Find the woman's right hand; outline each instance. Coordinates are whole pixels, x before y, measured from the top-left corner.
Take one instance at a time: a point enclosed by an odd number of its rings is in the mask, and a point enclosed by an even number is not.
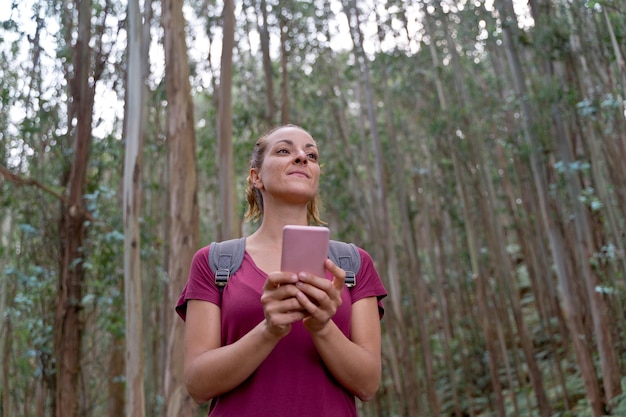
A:
[[[269,274],[264,285],[261,297],[261,302],[263,306],[267,328],[271,333],[282,338],[290,332],[292,323],[302,320],[308,315],[303,309],[296,296],[300,291],[294,284],[299,280],[295,274],[277,271]]]

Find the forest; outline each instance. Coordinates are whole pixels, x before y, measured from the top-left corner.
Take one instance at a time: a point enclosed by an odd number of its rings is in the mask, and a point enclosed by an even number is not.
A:
[[[626,3],[621,0],[132,0],[2,0],[0,23],[0,417],[204,416],[208,405],[195,405],[185,390],[183,374],[184,325],[173,310],[195,251],[211,242],[250,234],[257,225],[243,222],[248,161],[255,140],[272,127],[290,123],[306,128],[320,148],[322,215],[335,239],[356,243],[370,253],[388,292],[382,324],[383,378],[376,398],[357,405],[361,417],[581,417],[626,416]]]

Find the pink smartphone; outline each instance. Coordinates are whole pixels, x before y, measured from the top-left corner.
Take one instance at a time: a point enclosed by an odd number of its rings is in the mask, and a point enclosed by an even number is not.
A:
[[[325,277],[324,263],[328,255],[330,232],[328,228],[320,226],[302,226],[288,225],[283,228],[283,241],[281,259],[281,270],[294,273],[305,272],[321,277]]]

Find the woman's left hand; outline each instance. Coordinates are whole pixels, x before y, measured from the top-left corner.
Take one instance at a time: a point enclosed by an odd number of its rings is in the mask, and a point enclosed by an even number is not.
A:
[[[319,277],[306,273],[302,273],[298,274],[298,281],[295,286],[301,290],[297,295],[298,300],[304,309],[308,312],[308,316],[302,320],[306,329],[310,332],[318,332],[324,329],[326,325],[335,314],[342,302],[341,294],[345,283],[345,271],[336,265],[329,258],[325,262],[325,267],[335,278],[331,281],[324,277]]]

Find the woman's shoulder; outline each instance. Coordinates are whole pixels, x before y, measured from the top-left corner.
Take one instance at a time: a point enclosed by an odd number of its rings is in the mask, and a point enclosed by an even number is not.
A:
[[[381,299],[385,297],[387,293],[377,270],[375,262],[369,252],[364,248],[355,245],[360,257],[360,266],[356,278],[356,284],[353,293],[357,298],[368,296],[375,296]],[[357,297],[355,293],[359,293]]]

